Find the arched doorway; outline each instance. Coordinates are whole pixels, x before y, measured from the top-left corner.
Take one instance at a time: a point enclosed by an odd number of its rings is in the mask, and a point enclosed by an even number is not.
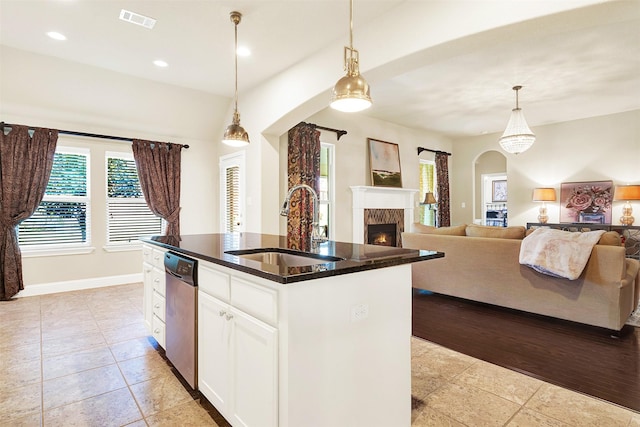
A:
[[[474,180],[475,184],[474,189],[474,223],[483,225],[502,226],[507,226],[507,170],[506,166],[507,159],[501,152],[492,150],[485,152],[478,156],[474,164]]]

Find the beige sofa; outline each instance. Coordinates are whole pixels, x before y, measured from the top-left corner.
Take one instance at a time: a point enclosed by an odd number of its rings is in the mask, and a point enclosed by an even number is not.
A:
[[[625,252],[615,232],[606,233],[594,248],[582,275],[575,281],[545,275],[519,263],[520,244],[525,234],[525,227],[510,227],[504,228],[463,225],[458,227],[413,229],[402,234],[403,247],[418,249],[436,250],[446,253],[444,258],[413,264],[413,287],[453,296],[582,323],[619,331],[638,304],[640,289],[640,264],[637,260],[625,258]]]

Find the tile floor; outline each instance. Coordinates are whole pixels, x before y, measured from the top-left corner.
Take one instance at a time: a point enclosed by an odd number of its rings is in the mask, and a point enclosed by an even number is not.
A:
[[[156,350],[155,341],[147,336],[142,319],[142,284],[128,285],[26,298],[0,303],[0,426],[217,426],[212,417],[175,377],[166,361]],[[412,344],[413,397],[412,426],[605,426],[640,427],[640,414],[478,360],[414,337]]]

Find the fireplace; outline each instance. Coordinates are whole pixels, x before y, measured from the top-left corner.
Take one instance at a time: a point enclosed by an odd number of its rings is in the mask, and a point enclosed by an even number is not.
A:
[[[401,247],[401,234],[404,230],[404,209],[364,209],[364,243],[388,246]]]
[[[409,229],[414,219],[414,207],[417,203],[415,196],[419,190],[401,188],[361,186],[352,186],[353,198],[353,211],[352,234],[354,243],[369,243],[369,225],[396,224],[395,241],[395,247],[402,247],[401,233]]]
[[[389,246],[393,247],[397,246],[396,239],[397,228],[397,224],[393,223],[389,224],[368,224],[368,239],[367,243],[370,244],[385,246]]]

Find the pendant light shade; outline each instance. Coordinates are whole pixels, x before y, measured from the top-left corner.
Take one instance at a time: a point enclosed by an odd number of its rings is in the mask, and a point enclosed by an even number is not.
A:
[[[241,20],[242,14],[236,11],[235,11],[230,13],[231,20],[234,24],[235,32],[235,48],[234,52],[235,60],[235,93],[234,98],[235,102],[234,107],[234,112],[232,122],[225,130],[222,142],[230,146],[237,147],[241,147],[250,143],[248,134],[240,124],[240,115],[238,111],[238,79],[237,75],[238,63],[238,56],[237,52],[238,48],[238,44],[237,27]]]
[[[332,98],[330,106],[337,110],[345,112],[355,112],[363,110],[371,106],[372,102],[371,98],[369,85],[359,71],[359,52],[353,48],[353,0],[350,0],[350,46],[344,48],[344,68],[346,75],[339,80],[335,85],[332,92]]]
[[[514,86],[513,89],[516,93],[516,108],[513,109],[505,131],[499,141],[502,148],[509,153],[516,154],[522,153],[531,147],[535,141],[535,136],[528,126],[522,111],[519,107],[518,100],[518,92],[523,86]]]

